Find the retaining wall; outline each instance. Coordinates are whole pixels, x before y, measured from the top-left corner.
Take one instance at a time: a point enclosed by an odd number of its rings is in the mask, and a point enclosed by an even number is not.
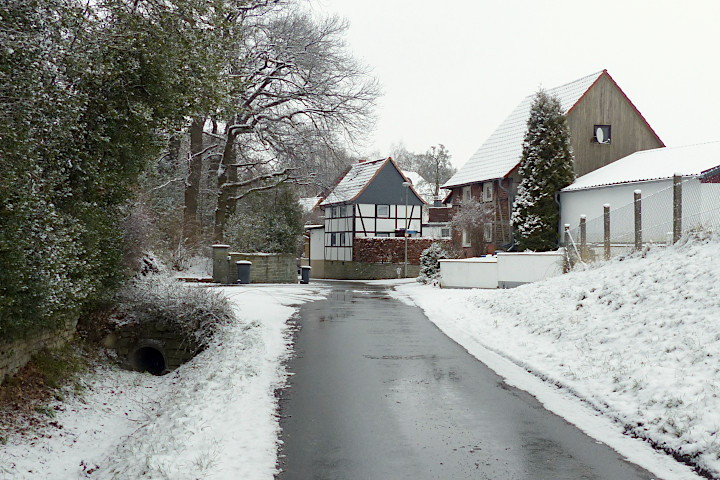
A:
[[[236,261],[248,261],[252,263],[250,270],[250,283],[298,283],[297,258],[291,254],[246,253],[229,252],[230,247],[226,245],[213,245],[213,282],[224,284],[236,284],[238,279]]]
[[[312,260],[311,278],[339,279],[346,280],[369,280],[399,278],[403,276],[404,272],[404,263],[373,263],[346,261]],[[413,278],[419,276],[420,266],[408,264],[408,277]],[[400,275],[398,275],[398,269],[400,269]]]
[[[6,376],[10,376],[25,366],[35,354],[44,348],[52,349],[61,347],[71,340],[74,335],[77,324],[77,320],[66,323],[65,328],[53,331],[47,331],[9,342],[0,341],[0,384],[4,380]]]

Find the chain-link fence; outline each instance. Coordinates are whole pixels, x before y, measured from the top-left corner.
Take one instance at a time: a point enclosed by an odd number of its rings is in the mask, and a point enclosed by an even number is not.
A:
[[[591,219],[581,220],[579,226],[566,232],[564,240],[567,244],[568,257],[585,261],[627,253],[648,244],[670,244],[681,235],[695,229],[705,229],[711,231],[720,231],[720,183],[706,183],[697,177],[690,177],[682,180],[676,179],[677,183],[646,197],[642,197],[640,191],[636,191],[635,201],[613,210],[606,205],[604,215]]]

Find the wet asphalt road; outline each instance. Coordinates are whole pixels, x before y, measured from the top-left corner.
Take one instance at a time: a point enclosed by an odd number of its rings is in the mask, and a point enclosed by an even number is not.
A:
[[[302,306],[294,358],[287,367],[294,373],[280,400],[282,439],[279,480],[334,479],[554,479],[650,479],[654,477],[543,408],[533,396],[505,384],[503,380],[442,333],[415,307],[410,307],[388,297],[384,287],[337,282],[328,299]]]

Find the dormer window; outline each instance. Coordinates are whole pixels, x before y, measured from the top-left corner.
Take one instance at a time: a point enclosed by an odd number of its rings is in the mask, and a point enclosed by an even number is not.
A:
[[[611,125],[594,125],[593,134],[593,142],[601,144],[611,144]]]

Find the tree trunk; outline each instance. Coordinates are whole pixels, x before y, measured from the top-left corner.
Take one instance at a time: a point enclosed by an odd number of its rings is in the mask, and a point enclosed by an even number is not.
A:
[[[200,185],[202,169],[203,132],[204,118],[194,118],[190,128],[190,153],[188,175],[187,181],[185,186],[184,199],[183,238],[186,246],[191,248],[197,245],[200,234],[199,230],[198,209],[200,194]]]
[[[214,241],[217,243],[223,243],[224,237],[224,229],[227,219],[234,209],[234,201],[230,200],[233,196],[235,188],[227,188],[226,183],[237,181],[237,167],[232,165],[235,163],[235,156],[234,141],[237,135],[228,131],[225,146],[223,152],[220,170],[217,178],[218,198],[215,214],[214,235]]]

